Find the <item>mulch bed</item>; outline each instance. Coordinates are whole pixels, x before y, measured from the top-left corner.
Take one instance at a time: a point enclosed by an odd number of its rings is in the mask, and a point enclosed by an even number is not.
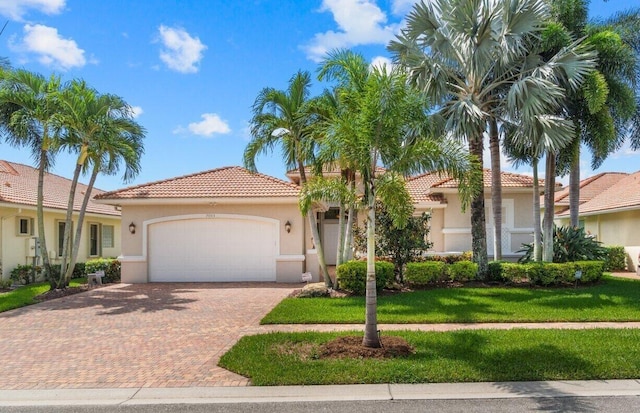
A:
[[[339,337],[323,345],[320,350],[320,358],[381,358],[402,357],[414,354],[414,349],[403,338],[394,336],[387,336],[381,337],[382,348],[369,348],[362,345],[363,336],[346,336],[344,337]]]
[[[50,290],[42,294],[35,297],[36,300],[41,301],[45,301],[60,298],[79,293],[84,292],[90,290],[86,284],[82,286],[74,287],[68,287],[64,289],[58,289]]]

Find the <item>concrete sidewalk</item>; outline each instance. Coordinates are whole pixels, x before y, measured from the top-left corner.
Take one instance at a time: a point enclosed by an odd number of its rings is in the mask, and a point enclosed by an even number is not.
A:
[[[612,396],[640,396],[640,380],[608,380],[606,381],[551,381],[529,382],[508,382],[420,384],[383,384],[361,385],[310,386],[170,388],[86,389],[30,390],[0,390],[0,406],[139,405],[222,403],[253,403],[335,401],[382,400],[480,399],[581,397]]]

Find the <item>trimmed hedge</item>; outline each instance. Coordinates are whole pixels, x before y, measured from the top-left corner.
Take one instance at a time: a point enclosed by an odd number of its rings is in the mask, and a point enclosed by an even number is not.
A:
[[[478,271],[478,265],[472,261],[462,260],[463,261],[458,261],[451,264],[447,267],[447,272],[451,281],[456,281],[463,282],[473,280],[475,279]]]
[[[626,260],[626,252],[623,246],[608,246],[610,247],[605,247],[607,251],[607,258],[605,262],[605,271],[624,271],[627,269]]]
[[[353,293],[357,295],[364,295],[366,291],[366,273],[367,261],[350,261],[340,265],[336,269],[336,276],[339,288]],[[388,283],[394,279],[394,265],[388,262],[378,261],[375,264],[376,278],[376,289],[379,293]]]
[[[425,285],[445,280],[446,278],[446,264],[441,261],[428,261],[424,262],[408,263],[405,270],[405,282],[411,285]]]
[[[577,282],[584,283],[589,283],[598,281],[602,278],[604,269],[604,261],[576,261],[578,262],[556,263],[532,263],[520,264],[503,262],[492,264],[494,266],[500,266],[500,276],[503,281],[519,283],[527,281],[532,284],[545,286],[566,284],[575,282],[576,271],[581,271],[581,277]]]
[[[447,264],[450,264],[461,261],[472,261],[472,252],[468,251],[460,254],[440,255],[427,255],[422,257],[415,262],[425,262],[436,261],[443,262]]]
[[[105,271],[105,277],[103,278],[103,282],[110,283],[115,283],[120,282],[121,278],[121,264],[119,260],[112,258],[98,258],[87,261],[84,265],[84,270],[86,274],[93,273],[99,270]]]

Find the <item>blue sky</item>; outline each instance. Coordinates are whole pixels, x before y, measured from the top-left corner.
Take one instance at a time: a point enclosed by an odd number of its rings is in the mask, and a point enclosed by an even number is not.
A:
[[[115,0],[0,0],[0,17],[9,23],[0,37],[0,56],[8,57],[12,65],[46,75],[57,72],[66,80],[81,77],[100,92],[120,95],[136,109],[138,122],[146,128],[147,134],[141,172],[132,185],[230,165],[242,165],[242,152],[249,139],[248,125],[251,115],[250,107],[258,93],[264,87],[286,88],[288,79],[299,69],[315,72],[318,62],[326,51],[340,47],[354,48],[373,62],[389,58],[384,47],[401,26],[404,16],[413,4],[413,0],[290,0],[206,1],[184,0],[167,1]],[[588,155],[583,157],[583,177],[602,171],[635,171],[640,169],[640,152],[633,152],[626,146],[615,154],[596,172],[590,171]],[[606,16],[632,6],[640,6],[638,0],[591,0],[590,16]],[[259,171],[285,179],[285,171],[277,152],[270,156],[262,156],[258,162]],[[14,149],[3,143],[0,147],[0,159],[31,164],[30,154],[25,149]],[[73,158],[62,154],[52,172],[69,177],[73,169]],[[98,178],[97,187],[110,191],[124,186],[119,176]],[[315,82],[314,93],[319,93],[326,85]],[[528,168],[521,167],[518,171],[529,174]]]

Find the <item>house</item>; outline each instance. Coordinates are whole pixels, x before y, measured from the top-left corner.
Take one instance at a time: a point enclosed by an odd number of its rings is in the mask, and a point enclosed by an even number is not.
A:
[[[318,260],[307,219],[301,215],[298,206],[299,187],[297,173],[289,172],[290,182],[259,173],[252,173],[241,167],[231,166],[130,187],[97,195],[96,202],[120,207],[122,211],[122,281],[130,283],[159,282],[248,281],[300,282],[302,272],[311,272],[316,281],[319,277]],[[432,212],[431,237],[437,252],[471,250],[470,222],[469,213],[461,214],[456,180],[433,174],[425,174],[407,180],[417,212]],[[526,176],[503,173],[503,251],[512,256],[522,242],[531,242],[533,214],[532,200],[532,179]],[[328,203],[317,208],[318,222],[328,264],[335,263],[339,209]],[[491,187],[490,172],[484,171],[488,208]]]
[[[640,252],[640,171],[632,174],[613,172],[602,173],[581,181],[580,186],[579,224],[590,234],[605,245],[620,245],[624,246],[628,256],[627,262],[629,271],[638,271],[638,256]],[[570,219],[568,204],[568,187],[556,194],[556,207],[561,209],[556,209],[555,220],[560,225],[569,225]]]
[[[8,279],[12,269],[19,265],[34,263],[35,252],[33,239],[37,236],[37,217],[36,213],[37,197],[38,170],[26,165],[0,160],[0,264],[2,279]],[[120,252],[120,211],[113,206],[100,204],[90,201],[87,208],[78,258],[79,263],[92,257],[109,256],[118,256]],[[53,264],[59,263],[62,252],[62,238],[71,180],[52,174],[46,173],[44,181],[44,219],[48,253]],[[77,222],[77,217],[87,186],[78,184],[74,208],[74,222]],[[103,192],[94,188],[93,195]]]

